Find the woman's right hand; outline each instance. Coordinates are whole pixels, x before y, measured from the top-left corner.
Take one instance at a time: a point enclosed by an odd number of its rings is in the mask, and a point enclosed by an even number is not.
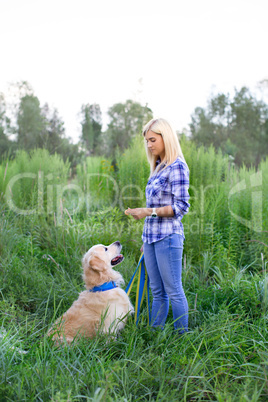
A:
[[[133,208],[135,209],[128,208],[125,212],[126,215],[132,215],[135,220],[139,220],[145,218],[145,217],[150,215],[148,211],[148,208]]]

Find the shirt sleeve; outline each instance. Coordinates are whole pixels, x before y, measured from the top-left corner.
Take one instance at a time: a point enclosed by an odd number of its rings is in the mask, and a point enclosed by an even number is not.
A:
[[[186,164],[181,162],[175,164],[170,173],[170,177],[171,191],[173,200],[172,207],[174,213],[174,217],[177,218],[184,215],[188,212],[190,205],[188,201],[190,197],[188,192],[189,186],[189,170]]]

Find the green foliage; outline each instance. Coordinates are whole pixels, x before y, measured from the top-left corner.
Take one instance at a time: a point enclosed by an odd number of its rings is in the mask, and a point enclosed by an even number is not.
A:
[[[147,159],[145,151],[143,138],[137,137],[132,140],[130,147],[123,152],[125,153],[118,152],[116,157],[118,169],[116,177],[120,188],[120,198],[119,202],[122,210],[127,209],[128,207],[132,208],[145,206],[145,189],[150,172],[150,168]]]
[[[57,154],[52,156],[45,150],[18,153],[14,160],[5,160],[0,166],[0,400],[105,401],[171,401],[175,400],[264,401],[268,398],[267,378],[268,340],[267,325],[268,291],[267,282],[267,223],[268,210],[267,189],[268,161],[261,161],[258,172],[244,168],[236,170],[227,158],[212,148],[199,147],[184,138],[180,142],[191,172],[191,211],[183,218],[186,234],[184,258],[183,283],[189,306],[189,332],[180,337],[174,332],[171,313],[163,331],[153,331],[147,327],[143,308],[140,325],[136,327],[133,317],[128,319],[126,327],[115,340],[100,336],[92,340],[81,340],[74,345],[55,347],[46,336],[48,328],[72,303],[84,288],[81,276],[81,257],[95,243],[109,244],[118,239],[123,245],[124,262],[117,267],[128,284],[139,259],[143,222],[124,215],[125,202],[134,206],[142,205],[143,199],[134,199],[138,189],[143,195],[149,172],[142,138],[134,138],[130,148],[123,153],[118,153],[116,167],[109,158],[90,157],[77,167],[77,178],[70,183],[80,188],[81,192],[67,190],[70,168]],[[43,198],[44,212],[23,215],[15,212],[8,206],[3,196],[10,185],[11,179],[26,172],[36,175],[18,182],[13,194],[16,205],[33,207]],[[52,192],[56,197],[58,189],[62,208],[47,203]],[[44,193],[38,198],[39,171],[43,172]],[[79,209],[72,208],[83,194],[88,201]]]
[[[42,109],[42,115],[45,121],[46,128],[42,134],[42,144],[41,142],[42,147],[46,148],[49,152],[53,154],[57,152],[60,153],[61,142],[65,134],[64,123],[60,117],[57,110],[55,109],[51,111],[47,102]]]
[[[39,100],[34,94],[33,90],[27,82],[20,82],[12,85],[12,89],[17,96],[13,104],[6,106],[4,95],[0,93],[0,157],[4,158],[8,157],[13,158],[17,149],[24,150],[28,152],[37,148],[45,148],[52,154],[59,154],[63,157],[64,161],[68,160],[71,164],[72,168],[75,168],[81,157],[81,152],[77,144],[72,144],[71,140],[65,136],[65,132],[64,123],[59,115],[57,109],[50,109],[47,103],[41,108]],[[6,107],[9,110],[9,116],[7,116]],[[12,142],[9,138],[16,137]],[[12,111],[12,115],[10,115],[10,110]]]
[[[13,155],[15,150],[15,144],[11,141],[8,138],[4,132],[4,130],[2,126],[0,121],[0,157],[5,158],[6,156]]]
[[[267,247],[263,248],[261,243],[268,244],[267,235],[265,231],[267,227],[268,205],[267,195],[268,161],[262,161],[259,167],[259,174],[253,169],[248,169],[244,167],[239,170],[235,169],[231,161],[225,156],[220,153],[216,153],[213,147],[206,149],[202,146],[198,147],[192,142],[183,137],[181,143],[184,154],[190,169],[190,202],[191,206],[188,214],[183,219],[186,239],[185,244],[185,251],[188,256],[198,262],[202,261],[202,253],[207,252],[213,255],[213,262],[221,266],[228,264],[246,264],[250,261],[259,259],[262,251],[267,257]],[[117,164],[114,171],[108,160],[105,164],[106,168],[104,176],[101,159],[88,158],[87,164],[78,168],[78,182],[89,195],[87,211],[94,211],[98,208],[103,208],[109,205],[120,209],[122,214],[127,207],[141,207],[145,205],[145,188],[149,175],[149,168],[142,138],[136,137],[129,148],[123,153],[117,152]],[[86,184],[90,178],[90,186]]]
[[[82,118],[81,124],[82,128],[81,141],[85,147],[87,155],[94,155],[100,152],[101,139],[102,125],[102,120],[100,106],[97,104],[88,104],[82,106],[81,111],[81,120]]]
[[[14,142],[10,141],[8,137],[7,133],[6,133],[10,123],[8,118],[6,115],[6,106],[4,96],[1,92],[0,94],[0,157],[1,159],[8,156],[9,155],[13,155],[14,152],[16,147],[15,146]]]
[[[115,205],[118,195],[118,186],[114,177],[114,166],[112,163],[111,159],[105,159],[102,157],[87,157],[83,163],[77,166],[77,182],[85,195],[85,204],[87,213],[105,208],[111,209]]]
[[[259,241],[267,244],[267,236],[265,232],[267,225],[267,217],[268,209],[266,193],[267,189],[268,168],[267,161],[263,161],[259,167],[259,174],[253,169],[242,168],[238,171],[222,153],[217,154],[212,147],[206,150],[202,147],[197,147],[189,141],[183,140],[182,146],[185,157],[190,169],[190,201],[191,207],[189,212],[183,219],[186,237],[186,249],[197,262],[205,249],[213,254],[213,259],[224,265],[228,261],[237,264],[245,264],[249,261],[259,258],[262,246],[258,247]],[[252,238],[256,240],[254,247],[248,241]],[[268,253],[265,247],[264,252]]]
[[[191,317],[192,330],[180,338],[173,333],[171,321],[163,331],[152,331],[144,325],[135,326],[133,319],[129,319],[125,329],[117,339],[107,342],[106,337],[99,337],[93,340],[81,340],[75,345],[55,348],[44,335],[50,320],[43,319],[47,314],[53,319],[53,309],[57,306],[53,302],[53,297],[59,298],[53,286],[51,295],[41,294],[42,301],[46,310],[38,310],[33,314],[14,316],[14,310],[5,307],[6,319],[2,324],[0,336],[0,391],[2,399],[21,400],[36,400],[77,401],[82,399],[106,401],[141,400],[189,400],[193,399],[206,400],[244,400],[265,401],[268,395],[266,385],[267,339],[267,329],[264,318],[248,317],[243,313],[243,303],[247,303],[248,298],[238,294],[239,302],[234,296],[229,307],[224,298],[225,294],[232,296],[228,288],[211,292],[200,293],[197,306],[199,311],[192,311]],[[62,297],[69,297],[66,292]],[[216,302],[220,307],[214,308]],[[58,279],[54,275],[54,283]]]
[[[21,99],[17,118],[18,130],[18,145],[20,149],[30,150],[36,147],[41,147],[43,142],[42,135],[45,130],[45,121],[42,115],[41,110],[40,103],[37,97],[33,95],[26,95]]]
[[[208,147],[212,144],[216,149],[220,149],[225,153],[234,157],[235,162],[240,166],[243,164],[249,166],[253,165],[258,166],[262,158],[268,155],[268,133],[267,129],[268,119],[268,107],[265,103],[254,98],[247,87],[243,87],[240,91],[236,90],[232,100],[229,95],[219,94],[213,97],[209,100],[207,110],[200,107],[196,108],[192,116],[191,129],[192,137],[197,144]]]
[[[0,200],[5,197],[7,203],[13,211],[33,209],[41,214],[48,213],[53,213],[55,201],[54,188],[61,195],[61,189],[67,182],[70,167],[68,162],[65,163],[59,155],[49,155],[48,151],[44,149],[38,149],[28,153],[20,150],[14,160],[5,160],[0,167]]]
[[[140,103],[128,100],[124,103],[120,103],[116,104],[109,108],[108,113],[110,120],[106,134],[108,141],[108,149],[107,151],[108,155],[114,154],[117,147],[122,151],[129,147],[132,138],[141,132],[143,125],[149,121],[153,117],[151,109],[147,105],[143,107]]]

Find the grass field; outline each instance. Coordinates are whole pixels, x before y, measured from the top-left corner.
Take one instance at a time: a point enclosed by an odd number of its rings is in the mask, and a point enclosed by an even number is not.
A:
[[[130,317],[125,328],[116,340],[107,341],[102,335],[93,340],[82,340],[71,346],[55,347],[45,335],[51,323],[69,307],[83,288],[81,273],[81,257],[95,243],[109,244],[117,239],[122,243],[125,260],[118,268],[123,275],[127,284],[137,264],[140,253],[142,224],[124,215],[124,208],[144,205],[144,189],[149,172],[142,143],[137,139],[125,153],[117,156],[117,165],[102,158],[90,158],[77,168],[77,176],[71,177],[69,164],[39,149],[30,155],[21,152],[13,161],[2,161],[0,169],[0,401],[242,401],[268,401],[268,279],[267,275],[268,227],[268,161],[263,161],[257,174],[254,170],[236,169],[227,158],[215,153],[213,149],[196,149],[192,143],[182,140],[182,147],[191,172],[191,212],[183,219],[186,237],[184,257],[183,282],[190,309],[188,333],[180,337],[174,334],[171,314],[164,330],[153,332],[146,324],[147,312],[144,305],[139,325]]]

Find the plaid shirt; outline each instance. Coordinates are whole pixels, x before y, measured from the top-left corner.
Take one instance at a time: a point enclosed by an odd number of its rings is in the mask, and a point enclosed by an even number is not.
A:
[[[171,234],[176,233],[181,235],[184,237],[183,225],[181,221],[183,215],[187,213],[190,206],[188,202],[189,198],[188,190],[189,186],[189,170],[186,163],[182,159],[178,157],[172,164],[159,171],[149,179],[146,188],[146,206],[149,208],[156,208],[171,205],[174,213],[174,217],[146,217],[142,237],[143,242],[152,243],[158,241]]]

